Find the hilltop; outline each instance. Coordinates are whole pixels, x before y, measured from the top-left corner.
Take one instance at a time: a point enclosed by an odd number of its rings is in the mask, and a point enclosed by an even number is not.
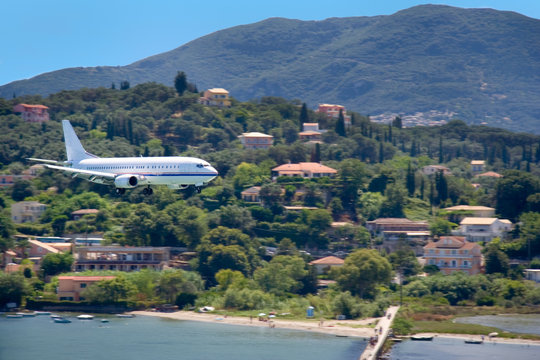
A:
[[[150,81],[171,85],[177,70],[183,70],[199,88],[225,87],[240,101],[271,95],[306,101],[312,108],[318,103],[340,103],[357,112],[368,115],[391,113],[427,115],[431,111],[448,114],[448,120],[456,116],[470,124],[486,124],[513,130],[538,133],[540,82],[540,21],[516,13],[484,9],[466,9],[434,5],[422,5],[401,11],[389,16],[332,18],[321,21],[304,21],[279,18],[272,18],[252,24],[233,27],[204,36],[168,52],[160,54],[120,67],[71,68],[43,74],[27,80],[17,81],[0,87],[0,96],[7,98],[28,94],[46,95],[62,90],[99,87],[127,81],[133,85]]]

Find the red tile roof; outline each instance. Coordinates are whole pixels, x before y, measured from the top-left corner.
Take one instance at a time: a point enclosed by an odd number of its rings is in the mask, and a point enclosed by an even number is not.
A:
[[[308,264],[313,265],[340,265],[344,264],[344,260],[334,256],[330,256],[312,261]]]

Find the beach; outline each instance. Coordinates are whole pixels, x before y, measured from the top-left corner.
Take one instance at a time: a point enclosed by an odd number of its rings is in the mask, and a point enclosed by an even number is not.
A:
[[[269,321],[259,321],[259,318],[255,316],[251,319],[249,317],[227,316],[219,314],[205,313],[199,313],[188,311],[180,311],[168,313],[149,311],[134,311],[130,313],[139,316],[149,316],[190,321],[197,321],[235,325],[249,326],[268,327],[282,328],[296,330],[309,331],[344,336],[368,338],[374,335],[374,328],[368,326],[378,320],[378,318],[370,318],[359,320],[323,320],[321,324],[320,319],[292,320],[287,319],[273,318]]]
[[[258,317],[254,316],[251,320],[247,317],[227,316],[219,314],[205,313],[198,313],[190,311],[180,311],[168,313],[151,311],[135,311],[130,313],[139,316],[149,316],[189,321],[196,321],[227,324],[232,325],[267,327],[273,325],[278,328],[317,332],[342,336],[369,338],[374,335],[374,328],[369,326],[381,318],[370,318],[359,320],[324,320],[321,324],[319,319],[305,320],[296,320],[273,318],[271,323],[258,320]],[[540,341],[524,339],[511,339],[495,337],[490,339],[486,334],[484,338],[485,343],[536,345],[540,346]],[[431,336],[466,340],[470,339],[481,340],[481,335],[457,334],[431,333],[419,333],[420,336]]]

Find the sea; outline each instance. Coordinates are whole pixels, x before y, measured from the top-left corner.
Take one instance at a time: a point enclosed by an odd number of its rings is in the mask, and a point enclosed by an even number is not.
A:
[[[119,318],[112,316],[96,315],[94,320],[78,320],[75,314],[64,314],[73,321],[67,324],[54,323],[50,317],[45,315],[12,320],[0,315],[0,359],[79,360],[122,359],[137,360],[169,360],[253,360],[357,360],[365,348],[366,342],[364,338],[344,337],[319,333],[275,328],[239,326],[223,324],[175,320],[151,317]],[[389,355],[390,360],[458,360],[463,359],[488,360],[505,359],[540,360],[540,346],[493,343],[485,343],[480,345],[466,344],[460,339],[436,337],[432,342],[405,341],[395,345]],[[521,324],[520,331],[530,333],[540,332],[540,316],[535,315],[537,323],[530,323],[531,314],[523,318],[517,317],[513,323],[505,316],[499,324],[493,318],[473,317],[465,321],[500,327]],[[110,322],[102,323],[100,319],[106,319]]]
[[[43,360],[121,360],[125,359],[134,360],[243,360],[294,360],[298,359],[315,360],[357,360],[366,346],[366,342],[363,338],[349,337],[338,337],[334,335],[274,328],[256,327],[174,320],[142,316],[126,319],[114,317],[107,317],[108,323],[101,323],[103,316],[98,315],[92,320],[78,320],[74,313],[70,318],[73,322],[65,324],[54,323],[50,317],[45,315],[15,319],[0,316],[0,359]]]
[[[451,360],[484,359],[488,360],[505,359],[536,360],[540,359],[540,345],[506,344],[497,343],[497,339],[480,344],[465,344],[463,339],[436,337],[431,341],[405,341],[394,346],[390,353],[390,360],[426,360],[430,359],[445,360]],[[456,322],[496,327],[504,331],[519,333],[540,334],[540,315],[536,314],[526,315],[494,315],[457,318]],[[478,335],[473,338],[478,339]]]

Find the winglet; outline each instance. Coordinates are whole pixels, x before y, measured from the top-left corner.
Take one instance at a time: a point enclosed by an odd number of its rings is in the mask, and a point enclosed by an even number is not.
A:
[[[71,124],[70,124],[69,120],[62,120],[67,158],[68,162],[78,162],[85,159],[92,158],[98,157],[85,151]]]

